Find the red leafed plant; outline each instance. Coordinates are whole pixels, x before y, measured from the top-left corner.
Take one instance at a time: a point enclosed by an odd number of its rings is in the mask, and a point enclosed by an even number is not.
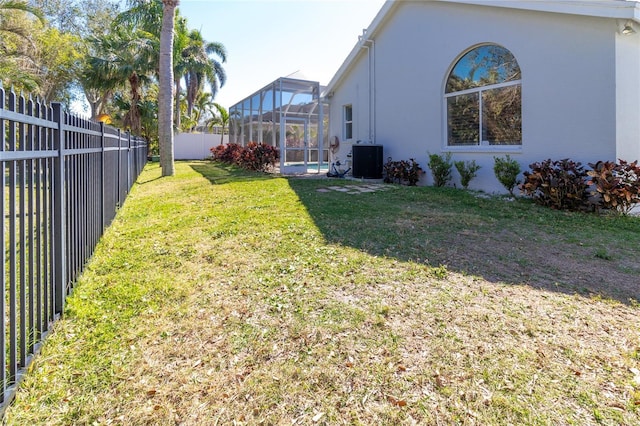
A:
[[[523,173],[525,180],[520,186],[520,190],[525,194],[531,196],[537,204],[561,210],[582,210],[586,205],[588,191],[587,174],[579,161],[575,162],[569,159],[554,161],[549,159],[534,163],[529,166],[531,170]]]
[[[279,153],[278,149],[272,146],[261,143],[250,142],[243,150],[239,166],[249,170],[266,172],[273,168],[279,158]]]
[[[215,146],[216,147],[211,148],[212,156],[212,160],[230,164],[235,164],[239,160],[242,150],[244,149],[241,145],[233,143],[228,144]]]
[[[599,161],[594,164],[588,164],[593,169],[587,173],[591,179],[587,182],[595,187],[592,194],[597,196],[600,207],[612,210],[623,215],[627,215],[636,204],[640,203],[640,168],[637,160],[631,163],[620,159],[618,163],[607,161]]]
[[[279,158],[279,153],[278,149],[272,146],[260,143],[251,142],[245,147],[238,144],[232,143],[217,146],[211,149],[213,160],[229,164],[233,164],[246,169],[254,171],[261,171],[266,172],[273,168]]]
[[[400,184],[405,183],[409,186],[416,186],[421,176],[424,172],[417,162],[412,158],[407,161],[404,160],[400,161],[393,161],[390,156],[387,161],[383,166],[384,182],[389,183],[398,183]]]

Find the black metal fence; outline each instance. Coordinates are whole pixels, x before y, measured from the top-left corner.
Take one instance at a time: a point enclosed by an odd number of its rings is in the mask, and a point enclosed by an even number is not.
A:
[[[69,114],[57,102],[50,105],[17,95],[0,87],[0,178],[4,193],[0,205],[5,224],[0,230],[0,240],[4,248],[0,253],[0,274],[4,291],[0,301],[0,385],[0,414],[14,397],[16,387],[53,323],[63,311],[65,300],[106,227],[110,224],[147,160],[147,145],[145,141],[113,128]]]

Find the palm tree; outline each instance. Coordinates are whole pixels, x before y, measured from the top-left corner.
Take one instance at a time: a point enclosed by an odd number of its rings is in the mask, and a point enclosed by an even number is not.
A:
[[[182,126],[181,125],[182,108],[181,107],[182,96],[181,91],[181,80],[186,70],[187,62],[183,58],[183,52],[188,46],[190,41],[189,37],[189,33],[186,22],[186,18],[180,16],[176,16],[174,31],[173,60],[173,68],[175,92],[174,93],[175,98],[174,115],[174,128],[180,130]]]
[[[185,114],[185,116],[189,122],[186,126],[183,126],[185,130],[190,131],[194,131],[197,126],[201,123],[206,115],[213,115],[212,113],[213,107],[214,109],[211,93],[205,92],[201,92],[198,96],[194,104],[193,109],[191,115]],[[185,110],[186,113],[186,107]]]
[[[214,108],[217,110],[217,116],[215,113],[212,119],[208,120],[207,125],[208,129],[212,130],[214,126],[219,125],[221,126],[221,140],[220,144],[222,145],[226,128],[229,126],[230,116],[227,110],[221,105],[217,103],[213,103]]]
[[[189,45],[182,51],[181,60],[181,69],[184,73],[184,77],[186,89],[187,111],[188,116],[192,113],[194,104],[200,93],[203,92],[205,82],[209,83],[212,96],[214,99],[219,89],[226,81],[226,73],[222,65],[226,60],[227,55],[226,49],[222,43],[216,42],[206,42],[203,38],[201,32],[197,30],[192,30],[189,34]],[[221,61],[216,60],[212,55],[219,57]]]
[[[162,22],[160,36],[159,84],[158,115],[159,142],[160,154],[160,161],[162,172],[162,176],[170,176],[174,175],[174,159],[173,148],[174,138],[172,125],[173,119],[173,94],[172,92],[174,80],[173,71],[173,50],[175,15],[175,10],[179,3],[179,0],[162,0],[163,5]]]
[[[29,6],[26,1],[14,0],[0,0],[0,33],[17,35],[23,37],[27,37],[28,34],[23,27],[14,25],[15,23],[11,18],[17,12],[25,12],[34,16],[42,23],[44,24],[44,18],[42,13],[39,9]],[[3,38],[0,38],[0,42],[2,42]]]
[[[107,92],[121,86],[128,81],[130,90],[130,108],[124,118],[123,124],[128,127],[136,134],[140,134],[141,129],[139,105],[141,98],[140,90],[143,85],[150,82],[156,68],[154,59],[157,46],[151,35],[142,31],[134,31],[124,26],[113,28],[111,33],[103,37],[92,39],[98,56],[89,57],[84,76],[84,80],[87,85]]]
[[[117,16],[112,25],[113,29],[124,25],[125,26],[138,29],[148,33],[156,35],[158,39],[160,35],[159,31],[163,22],[163,7],[164,1],[156,0],[127,0],[130,8]]]
[[[0,0],[0,73],[1,77],[0,81],[4,81],[9,86],[15,85],[30,91],[36,90],[38,86],[37,71],[38,66],[36,59],[30,53],[36,51],[34,39],[32,33],[32,16],[37,18],[44,25],[44,19],[42,14],[39,10],[28,5],[25,1],[13,0]]]

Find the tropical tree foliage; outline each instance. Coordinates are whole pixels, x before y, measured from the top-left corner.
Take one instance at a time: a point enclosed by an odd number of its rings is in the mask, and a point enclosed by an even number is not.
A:
[[[178,19],[176,23],[176,43],[174,47],[174,80],[176,96],[176,111],[175,128],[184,129],[181,123],[180,105],[183,80],[185,85],[186,118],[189,123],[185,128],[190,129],[196,126],[191,124],[195,120],[197,125],[201,117],[193,117],[195,107],[200,97],[205,91],[205,83],[209,84],[211,100],[215,97],[219,89],[226,81],[226,73],[222,65],[226,60],[227,55],[226,48],[220,42],[206,42],[199,30],[188,30],[185,19]]]
[[[189,29],[187,21],[176,7],[173,22],[173,45],[172,52],[174,93],[172,98],[174,103],[173,128],[178,130],[191,131],[204,122],[207,116],[197,104],[203,93],[210,93],[212,101],[218,90],[226,82],[226,74],[222,65],[226,61],[227,53],[223,44],[216,42],[207,42],[199,31]],[[142,40],[146,40],[152,48],[146,61],[154,65],[153,68],[138,69],[138,75],[143,75],[152,84],[158,84],[160,77],[160,30],[162,26],[163,0],[130,0],[128,9],[117,16],[110,32],[126,30],[132,44],[138,43]],[[101,104],[120,89],[110,84],[111,80],[102,75],[98,75],[98,79],[90,78],[94,73],[93,64],[89,64],[85,78],[85,88],[92,85],[101,96],[95,96],[96,107],[92,109],[97,113],[102,112]],[[185,108],[180,104],[183,99],[186,103]],[[122,75],[116,79],[123,83]],[[106,56],[104,51],[96,56]],[[135,108],[135,103],[130,102],[131,107]],[[184,119],[185,125],[180,124]],[[129,96],[134,96],[132,91]]]
[[[207,128],[211,131],[216,126],[220,126],[221,130],[221,144],[225,143],[224,142],[224,136],[228,127],[230,123],[230,116],[227,110],[221,105],[217,103],[213,103],[215,110],[213,117],[206,122]]]
[[[37,63],[32,54],[35,48],[35,40],[33,36],[34,29],[40,24],[45,23],[42,15],[37,9],[30,7],[25,1],[0,0],[0,74],[3,85],[31,91],[36,91],[38,87],[38,79],[34,72],[37,68]]]
[[[211,92],[214,98],[220,87],[226,80],[226,74],[221,63],[211,56],[215,55],[221,58],[222,62],[226,61],[226,48],[220,43],[210,42],[206,43],[199,30],[192,30],[189,34],[189,44],[182,52],[182,57],[184,61],[184,77],[186,88],[187,111],[189,115],[192,113],[194,105],[198,97],[203,91],[205,82],[209,83]]]
[[[53,101],[64,101],[68,105],[83,96],[89,104],[92,118],[110,121],[145,137],[163,140],[175,130],[193,131],[215,120],[225,128],[229,122],[214,103],[215,96],[227,79],[223,65],[228,55],[223,43],[206,41],[201,32],[190,28],[186,19],[178,13],[179,0],[24,0],[0,0],[0,75],[3,85]],[[165,121],[166,112],[175,109]],[[168,87],[165,78],[171,76]],[[159,144],[167,150],[169,145]]]
[[[142,99],[141,94],[141,87],[150,84],[156,69],[156,59],[157,45],[150,35],[141,30],[135,30],[125,26],[121,26],[113,29],[108,35],[100,38],[92,39],[97,56],[89,57],[84,76],[85,83],[107,92],[128,87],[130,109],[124,117],[123,125],[137,134],[141,133],[140,113],[138,106]]]

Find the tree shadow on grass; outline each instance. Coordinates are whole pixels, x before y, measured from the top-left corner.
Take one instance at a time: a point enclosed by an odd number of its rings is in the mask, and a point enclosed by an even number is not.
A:
[[[189,163],[190,167],[195,171],[210,181],[213,185],[222,185],[237,182],[241,182],[262,181],[272,179],[278,176],[267,173],[249,172],[234,166],[216,163],[214,168],[212,163]]]
[[[289,183],[328,242],[353,247],[374,255],[438,266],[444,265],[450,271],[481,277],[487,281],[529,286],[556,292],[614,299],[627,304],[640,300],[640,265],[636,259],[640,242],[640,218],[618,218],[554,211],[537,206],[526,200],[509,201],[449,188],[414,188],[389,186],[394,189],[369,193],[351,193],[335,191],[318,192],[331,185],[353,185],[353,182],[308,180],[290,178]]]

